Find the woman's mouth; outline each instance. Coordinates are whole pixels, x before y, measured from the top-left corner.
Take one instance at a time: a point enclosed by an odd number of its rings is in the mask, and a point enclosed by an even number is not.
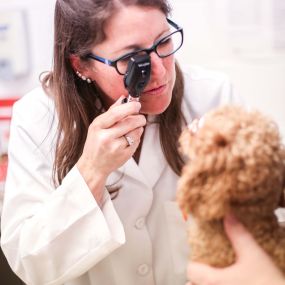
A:
[[[161,85],[161,86],[150,89],[143,92],[144,95],[161,95],[159,94],[163,93],[166,88],[167,84],[163,84],[165,85]]]

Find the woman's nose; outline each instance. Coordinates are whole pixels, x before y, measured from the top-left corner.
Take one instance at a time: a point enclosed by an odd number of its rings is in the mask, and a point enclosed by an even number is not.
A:
[[[153,76],[159,74],[160,76],[164,74],[166,71],[163,61],[163,58],[161,58],[154,52],[150,54],[151,60],[151,73]]]

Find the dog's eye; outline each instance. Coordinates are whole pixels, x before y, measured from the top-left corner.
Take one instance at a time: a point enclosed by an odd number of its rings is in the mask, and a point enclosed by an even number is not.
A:
[[[227,146],[228,142],[225,137],[220,134],[218,134],[214,137],[214,141],[217,146],[222,147],[223,147]]]

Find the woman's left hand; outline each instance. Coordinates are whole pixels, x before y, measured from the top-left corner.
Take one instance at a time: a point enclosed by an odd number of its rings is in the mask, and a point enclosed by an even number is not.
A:
[[[225,217],[224,223],[226,232],[236,253],[237,259],[236,263],[226,268],[215,268],[201,263],[191,262],[188,267],[188,276],[191,281],[186,285],[257,285],[285,285],[285,279],[280,270],[276,266],[271,259],[256,242],[248,231],[232,216]]]

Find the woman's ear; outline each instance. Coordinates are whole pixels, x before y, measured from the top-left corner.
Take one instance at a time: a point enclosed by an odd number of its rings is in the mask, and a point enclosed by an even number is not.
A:
[[[81,60],[78,56],[74,55],[70,55],[70,62],[72,67],[74,71],[81,79],[86,81],[89,83],[91,83],[93,81],[92,76],[92,69],[86,67],[88,65],[81,61]]]
[[[70,54],[70,62],[72,67],[75,72],[78,71],[81,73],[83,72],[82,64],[80,58],[77,56],[72,54],[71,56]]]

